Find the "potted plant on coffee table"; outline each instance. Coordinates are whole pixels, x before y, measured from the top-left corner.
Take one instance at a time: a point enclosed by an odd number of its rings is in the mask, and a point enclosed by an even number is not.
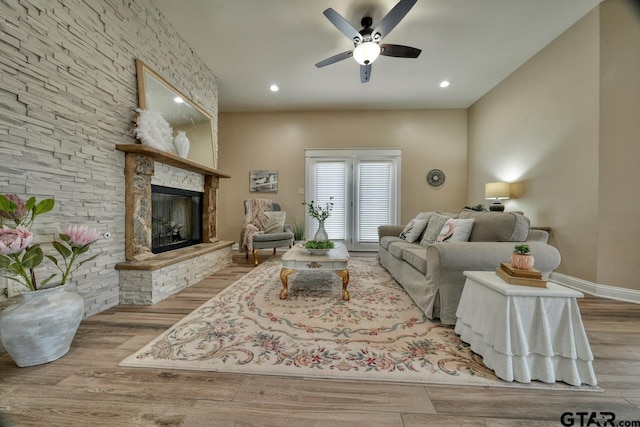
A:
[[[306,205],[308,208],[308,212],[310,216],[318,221],[319,223],[318,229],[315,234],[314,239],[316,241],[325,241],[329,240],[326,231],[324,227],[324,223],[329,216],[333,208],[334,204],[332,201],[334,197],[332,195],[324,207],[323,207],[313,201],[309,202],[304,201],[301,205]]]

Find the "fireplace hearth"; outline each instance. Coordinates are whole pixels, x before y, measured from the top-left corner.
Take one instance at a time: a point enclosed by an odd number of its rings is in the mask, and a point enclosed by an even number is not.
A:
[[[152,205],[152,244],[151,248],[153,253],[156,254],[202,243],[203,194],[203,193],[180,189],[151,185]]]

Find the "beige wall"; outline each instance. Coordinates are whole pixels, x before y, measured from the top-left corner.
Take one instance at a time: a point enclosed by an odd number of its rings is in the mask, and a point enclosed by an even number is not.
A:
[[[483,201],[485,183],[493,181],[509,181],[516,197],[506,202],[506,210],[520,210],[530,217],[533,225],[550,226],[553,230],[552,242],[562,254],[562,263],[557,271],[592,281],[596,279],[598,228],[598,140],[599,26],[598,11],[594,10],[577,23],[469,108],[469,132],[468,203],[475,204]]]
[[[640,16],[626,0],[607,0],[469,108],[469,204],[482,199],[483,183],[494,180],[513,182],[512,189],[518,198],[507,201],[507,209],[523,210],[535,225],[547,225],[553,228],[552,243],[561,251],[563,261],[558,271],[576,277],[603,284],[640,290],[640,259],[635,246],[640,239],[640,204],[637,187],[640,180],[640,119]]]
[[[289,224],[304,222],[303,195],[298,194],[298,190],[305,187],[305,148],[361,148],[402,147],[402,223],[408,222],[418,211],[435,210],[459,211],[464,205],[466,192],[467,115],[465,110],[411,110],[407,111],[351,111],[329,112],[255,113],[219,113],[219,170],[229,173],[233,178],[221,180],[218,203],[219,216],[218,221],[219,238],[238,242],[243,216],[242,200],[252,197],[270,198],[283,204]],[[278,170],[279,193],[249,193],[249,171],[256,169]],[[445,184],[438,188],[430,187],[425,180],[427,172],[434,168],[442,169],[446,175]]]
[[[640,179],[640,9],[632,10],[629,1],[606,1],[600,7],[600,109],[599,218],[597,280],[602,283],[640,289],[640,254],[636,246],[640,240],[640,203],[638,186]]]

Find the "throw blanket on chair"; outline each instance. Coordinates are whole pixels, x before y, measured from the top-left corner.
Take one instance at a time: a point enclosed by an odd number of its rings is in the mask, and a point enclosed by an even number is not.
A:
[[[244,219],[240,237],[241,251],[245,253],[253,252],[253,236],[257,234],[263,234],[268,220],[267,216],[263,213],[266,211],[270,211],[272,207],[272,200],[268,199],[260,199],[255,198],[247,200],[248,208]]]

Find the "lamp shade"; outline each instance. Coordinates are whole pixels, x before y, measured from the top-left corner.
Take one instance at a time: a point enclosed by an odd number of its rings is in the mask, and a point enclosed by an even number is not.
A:
[[[496,182],[492,183],[485,183],[485,199],[509,199],[510,195],[509,188],[509,183],[501,182]]]
[[[381,50],[379,45],[374,42],[364,42],[356,47],[353,52],[353,57],[359,64],[363,65],[367,65],[373,62],[379,55]]]

